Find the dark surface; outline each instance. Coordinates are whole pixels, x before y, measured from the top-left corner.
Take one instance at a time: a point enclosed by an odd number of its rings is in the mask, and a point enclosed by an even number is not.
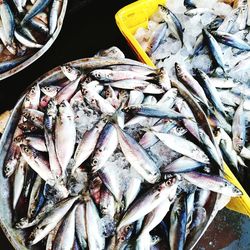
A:
[[[117,46],[125,53],[126,57],[135,58],[134,54],[131,51],[116,25],[114,16],[117,11],[133,1],[125,0],[109,0],[105,1],[91,0],[69,0],[69,3],[63,27],[60,34],[55,42],[49,50],[39,59],[29,67],[13,76],[0,82],[0,113],[8,109],[12,109],[18,98],[26,88],[29,85],[40,76],[56,66],[60,65],[69,61],[86,57],[92,57],[98,50],[107,48],[113,46]],[[13,250],[7,239],[4,236],[0,229],[0,250]]]

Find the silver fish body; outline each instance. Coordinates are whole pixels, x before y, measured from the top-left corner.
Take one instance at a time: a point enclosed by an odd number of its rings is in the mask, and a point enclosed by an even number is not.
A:
[[[73,207],[73,208],[66,217],[61,224],[56,236],[53,246],[53,249],[56,250],[61,250],[72,249],[73,245],[74,245],[75,235],[75,217],[76,206]]]
[[[116,125],[118,136],[118,140],[122,150],[127,160],[131,165],[144,179],[150,183],[155,183],[160,177],[160,173],[155,163],[147,153],[134,139],[119,128]]]
[[[244,114],[244,102],[243,100],[237,109],[234,116],[232,126],[233,142],[234,150],[239,153],[241,153],[240,152],[244,146],[246,138],[246,118]]]
[[[193,184],[201,188],[215,192],[220,193],[227,196],[233,197],[237,197],[242,195],[242,192],[236,187],[228,181],[225,179],[219,176],[213,176],[196,172],[191,172],[189,173],[182,173],[182,176],[187,180]]]
[[[85,204],[81,203],[77,206],[76,211],[76,215],[75,213],[76,218],[75,223],[76,229],[76,236],[78,240],[80,247],[83,249],[87,248],[87,235],[86,226],[87,228],[85,215],[86,211]]]
[[[91,154],[94,150],[101,132],[105,125],[105,121],[101,120],[95,124],[91,129],[85,132],[81,140],[78,145],[74,154],[74,159],[75,161],[74,166],[72,170],[72,172],[84,162]]]
[[[198,146],[193,143],[192,142],[180,137],[174,135],[156,132],[153,133],[167,146],[173,150],[177,152],[193,159],[202,163],[208,164],[209,162],[209,160],[207,156]]]
[[[95,172],[102,168],[105,164],[108,159],[114,152],[117,147],[118,143],[118,138],[116,130],[113,124],[109,123],[107,123],[100,134],[99,138],[98,139],[97,144],[95,148],[94,154],[92,158],[91,163],[92,171]]]
[[[88,248],[91,250],[103,250],[105,247],[105,239],[100,230],[100,219],[97,208],[96,207],[92,199],[90,199],[90,200],[86,202],[86,220],[87,230],[88,244]]]
[[[53,1],[50,12],[49,21],[49,34],[52,35],[53,35],[55,31],[57,26],[58,18],[60,14],[63,2],[62,0],[53,0]]]
[[[154,209],[162,202],[168,197],[170,201],[174,198],[175,194],[172,190],[176,190],[176,187],[178,182],[175,177],[172,178],[168,179],[166,182],[158,184],[159,185],[154,186],[145,193],[141,195],[142,196],[135,201],[134,201],[126,212],[121,220],[117,229],[118,230],[125,226],[130,224],[136,221],[152,211]]]
[[[63,200],[57,204],[56,205],[47,215],[35,228],[32,232],[29,237],[29,243],[30,245],[34,245],[40,241],[50,233],[57,225],[65,215],[70,209],[77,200],[80,197],[72,197],[74,198],[70,198]]]
[[[55,147],[58,159],[62,169],[63,174],[64,174],[68,164],[73,154],[76,140],[76,131],[74,119],[74,113],[70,105],[67,101],[62,101],[62,102],[59,107],[58,112],[59,110],[58,115],[56,119],[55,132]],[[64,146],[67,145],[67,147]]]

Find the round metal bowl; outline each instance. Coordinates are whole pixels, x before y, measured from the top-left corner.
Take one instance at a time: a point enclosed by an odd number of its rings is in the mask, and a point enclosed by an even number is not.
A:
[[[61,30],[67,7],[68,1],[69,0],[63,0],[63,4],[60,15],[58,19],[58,22],[57,27],[54,33],[44,45],[43,47],[36,52],[32,56],[28,58],[24,61],[15,67],[5,72],[0,74],[0,81],[13,75],[24,69],[41,57],[51,46],[54,42],[58,36]]]
[[[0,226],[2,227],[3,231],[10,242],[16,250],[40,250],[39,245],[30,247],[25,246],[25,231],[16,229],[13,226],[13,212],[11,204],[12,198],[12,194],[9,180],[3,176],[3,169],[5,158],[13,138],[13,134],[18,122],[20,118],[21,112],[20,112],[23,100],[26,92],[20,97],[15,106],[7,123],[0,142],[0,169],[2,169],[0,175],[0,184],[1,188],[0,197]],[[93,58],[88,58],[82,59],[67,63],[66,65],[72,66],[76,68],[85,73],[87,73],[93,69],[116,64],[132,64],[137,65],[141,63],[128,59],[122,59],[102,57],[95,57]],[[62,72],[60,67],[56,67],[43,75],[31,84],[28,89],[35,84],[39,84],[40,86],[44,86],[52,84],[56,82],[64,82],[66,78]],[[208,218],[209,218],[213,218],[216,214],[213,213],[217,198],[217,195],[214,193],[211,197],[210,203],[207,209]],[[207,219],[203,226],[205,230],[211,222],[209,219]],[[194,238],[195,243],[200,239],[201,235],[200,233],[197,233]]]

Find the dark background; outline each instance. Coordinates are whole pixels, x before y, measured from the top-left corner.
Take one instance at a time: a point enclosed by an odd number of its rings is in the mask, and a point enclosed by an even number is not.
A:
[[[26,88],[29,85],[40,76],[55,67],[72,60],[93,56],[97,51],[113,46],[117,46],[125,53],[126,57],[133,58],[135,59],[135,56],[127,44],[116,25],[114,16],[117,11],[128,4],[133,2],[133,0],[68,0],[68,8],[62,29],[57,39],[49,50],[39,59],[27,68],[13,76],[2,81],[0,81],[0,113],[8,109],[12,109],[18,98]],[[3,250],[14,250],[13,249],[5,237],[0,228],[0,249]]]

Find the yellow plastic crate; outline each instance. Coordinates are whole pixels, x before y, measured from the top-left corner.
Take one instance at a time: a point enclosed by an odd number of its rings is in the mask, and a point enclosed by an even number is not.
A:
[[[154,64],[145,52],[141,46],[135,38],[134,35],[136,31],[139,27],[147,27],[150,16],[157,11],[159,4],[165,4],[166,0],[138,0],[138,1],[128,5],[117,12],[116,17],[115,15],[117,25],[124,36],[137,55],[140,60],[151,66],[155,66]],[[240,189],[243,193],[242,197],[236,198],[232,198],[230,202],[227,207],[230,209],[246,215],[250,216],[250,198],[241,185],[235,177],[227,165],[225,163],[225,171],[227,175],[227,179]]]

